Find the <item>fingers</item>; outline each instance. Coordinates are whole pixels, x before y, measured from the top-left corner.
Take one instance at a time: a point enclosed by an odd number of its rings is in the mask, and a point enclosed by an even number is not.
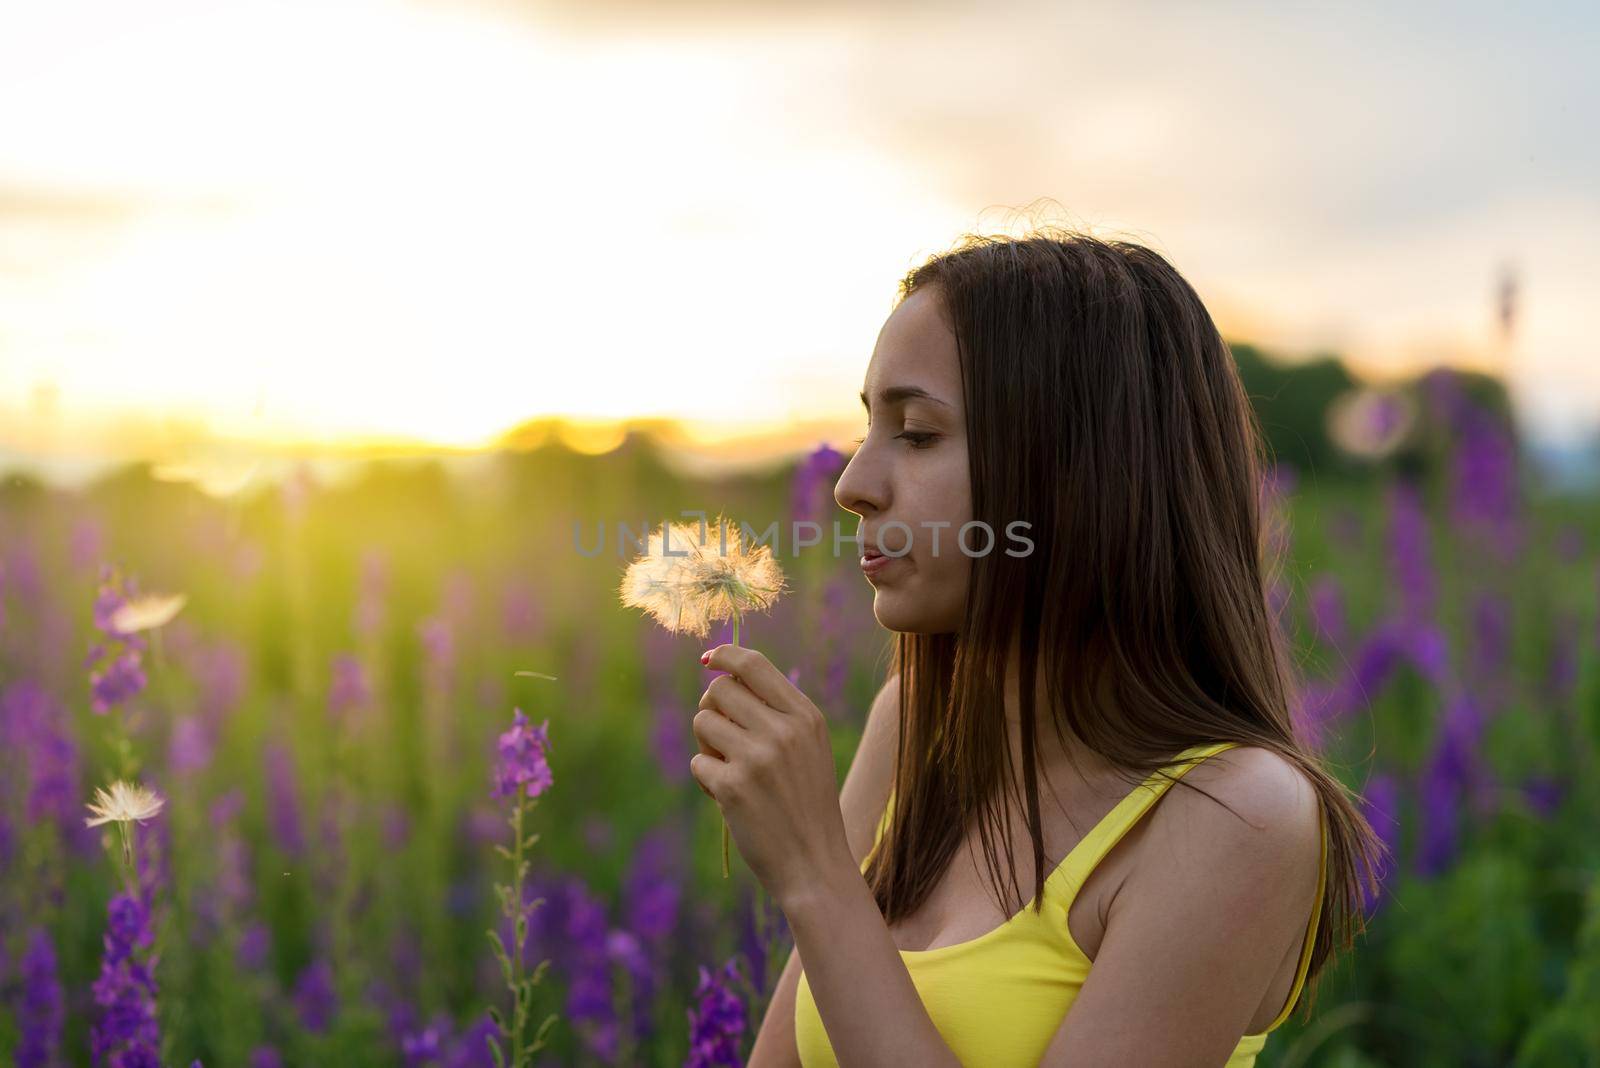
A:
[[[732,722],[716,708],[701,708],[695,715],[692,722],[693,731],[702,746],[713,750],[720,755],[719,762],[725,763],[729,756],[737,756],[746,748],[747,732]]]
[[[696,737],[699,753],[720,761],[726,761],[726,756],[720,751]],[[712,795],[700,781],[696,779],[696,784],[708,797]]]
[[[720,777],[726,770],[726,765],[705,753],[698,753],[691,756],[690,763],[690,772],[703,792],[715,800],[720,781]]]
[[[702,709],[716,709],[739,727],[746,730],[758,730],[771,725],[767,717],[777,716],[777,712],[752,692],[739,679],[729,675],[722,675],[712,680],[700,699],[698,707]]]
[[[707,667],[728,672],[736,676],[760,701],[781,712],[792,713],[797,711],[795,698],[798,692],[792,683],[764,654],[753,648],[724,644],[707,651],[703,660]]]

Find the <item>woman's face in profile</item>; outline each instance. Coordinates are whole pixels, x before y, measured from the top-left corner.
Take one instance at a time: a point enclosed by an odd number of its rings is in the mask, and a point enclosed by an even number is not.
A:
[[[955,338],[942,317],[936,289],[924,287],[903,301],[887,319],[878,337],[863,386],[869,430],[835,486],[837,504],[861,517],[859,548],[864,555],[882,551],[887,558],[865,572],[875,591],[874,613],[881,626],[898,632],[949,633],[961,629],[971,560],[957,547],[957,534],[972,514],[959,356]],[[969,551],[981,553],[989,539],[976,528],[968,536]]]

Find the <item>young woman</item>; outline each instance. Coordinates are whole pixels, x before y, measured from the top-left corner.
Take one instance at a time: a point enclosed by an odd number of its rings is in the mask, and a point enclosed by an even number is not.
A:
[[[1023,239],[972,237],[907,275],[865,373],[866,435],[835,487],[838,504],[856,514],[877,621],[897,634],[895,658],[841,792],[823,715],[761,652],[720,645],[703,659],[720,671],[700,702],[691,772],[722,809],[742,855],[785,913],[796,944],[755,1041],[752,1066],[1248,1066],[1336,950],[1350,947],[1382,848],[1345,791],[1291,731],[1291,662],[1269,606],[1260,494],[1264,447],[1229,351],[1195,292],[1160,255],[1138,245],[1048,229]]]

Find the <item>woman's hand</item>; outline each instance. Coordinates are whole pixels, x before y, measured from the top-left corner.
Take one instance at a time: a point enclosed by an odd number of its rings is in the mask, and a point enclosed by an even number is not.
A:
[[[830,735],[823,714],[767,657],[754,649],[725,644],[709,651],[705,666],[731,673],[714,679],[703,694],[692,726],[703,750],[690,758],[690,773],[719,806],[742,856],[781,908],[808,890],[823,873],[834,871],[841,857],[853,868],[844,829]]]

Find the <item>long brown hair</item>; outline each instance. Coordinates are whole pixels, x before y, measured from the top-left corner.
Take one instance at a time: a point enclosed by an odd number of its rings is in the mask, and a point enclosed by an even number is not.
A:
[[[1296,670],[1266,592],[1278,568],[1263,527],[1262,477],[1270,458],[1230,351],[1194,290],[1162,256],[1141,245],[1045,226],[1022,238],[969,235],[902,278],[897,301],[931,286],[958,343],[965,405],[973,518],[997,531],[1022,518],[1035,548],[1025,556],[995,551],[973,558],[961,634],[899,634],[891,670],[900,676],[901,728],[890,826],[866,873],[879,907],[889,923],[918,909],[948,866],[975,816],[994,885],[1001,883],[994,828],[1008,826],[1013,760],[1000,715],[1008,659],[1018,651],[1023,785],[1037,887],[1046,876],[1038,797],[1035,678],[1041,679],[1058,738],[1065,729],[1136,782],[1167,767],[1188,747],[1226,741],[1271,750],[1295,764],[1316,788],[1328,838],[1323,902],[1310,963],[1311,979],[1364,928],[1362,886],[1373,887],[1382,845],[1343,786],[1293,734],[1290,712]],[[1008,842],[1012,900],[1022,899]]]

